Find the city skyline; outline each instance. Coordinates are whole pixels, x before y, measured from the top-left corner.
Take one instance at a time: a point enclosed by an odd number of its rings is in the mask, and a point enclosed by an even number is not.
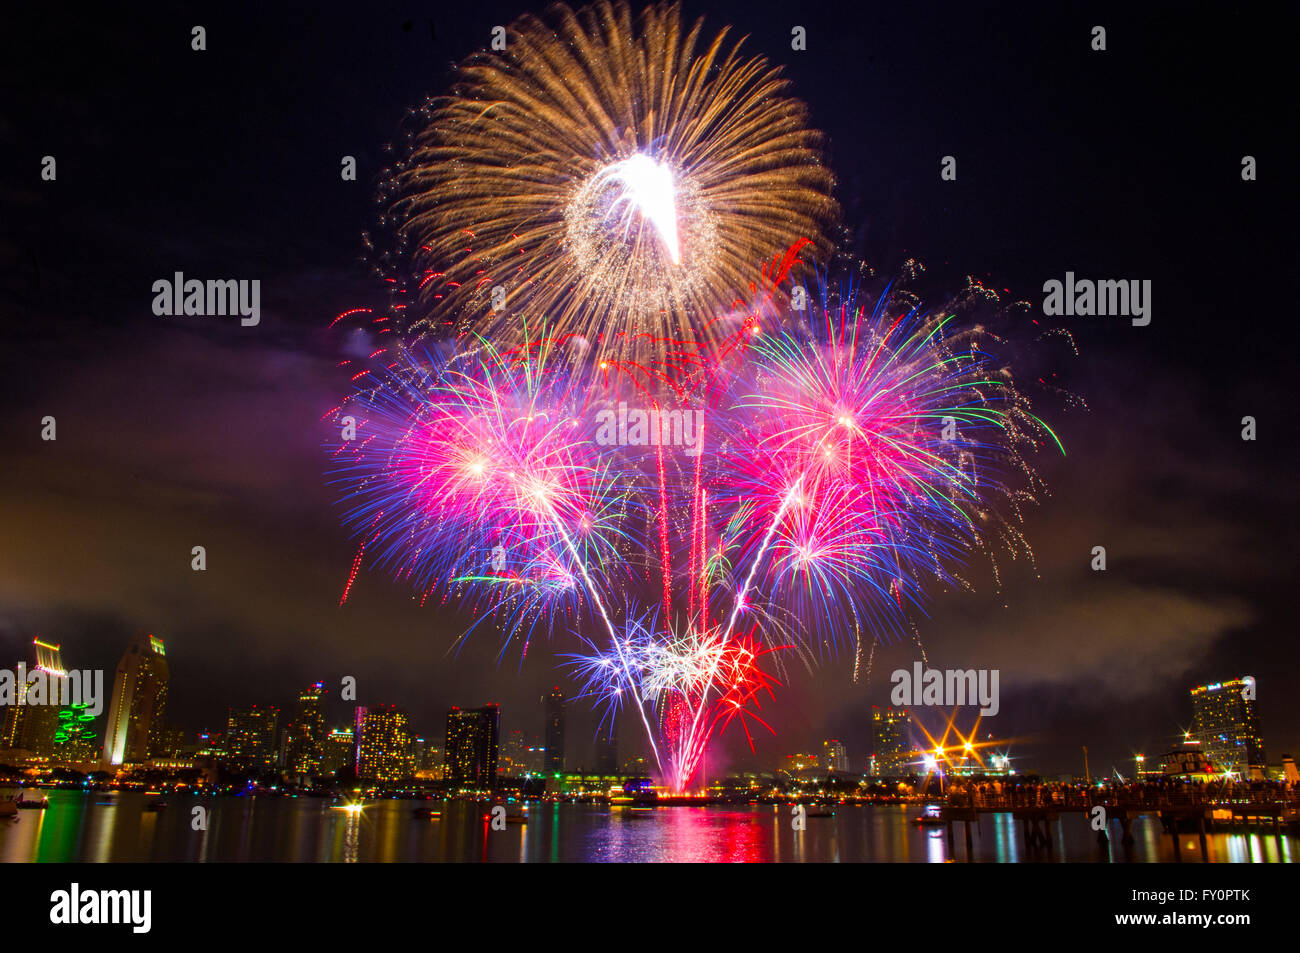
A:
[[[127,763],[140,767],[152,762],[177,764],[213,745],[219,735],[222,767],[237,772],[279,771],[284,778],[307,782],[329,759],[329,740],[346,729],[357,779],[392,782],[417,776],[424,748],[442,753],[445,761],[424,765],[448,780],[482,783],[488,777],[627,774],[623,767],[637,758],[619,759],[614,720],[600,720],[584,759],[566,765],[566,701],[557,684],[539,699],[533,716],[537,729],[502,728],[501,706],[493,702],[476,708],[448,707],[443,737],[417,733],[401,704],[338,702],[333,728],[325,705],[330,693],[319,679],[298,692],[294,714],[283,722],[276,705],[229,706],[220,733],[169,724],[163,716],[171,676],[162,639],[142,632],[130,641],[119,663],[99,745],[101,767],[111,771]],[[766,759],[753,755],[730,773],[785,770],[799,776],[842,774],[889,777],[924,775],[939,768],[930,756],[936,744],[958,752],[963,740],[994,749],[968,762],[962,771],[1084,777],[1083,771],[1049,771],[1036,764],[1033,744],[1008,736],[979,735],[981,718],[962,728],[959,706],[947,714],[887,705],[874,707],[868,744],[854,752],[838,739],[822,738],[814,753],[791,755],[773,748]],[[1134,747],[1126,760],[1101,769],[1122,779],[1132,763],[1134,777],[1140,776],[1149,753],[1148,772],[1189,742],[1199,745],[1211,764],[1246,778],[1258,778],[1292,758],[1290,749],[1280,750],[1271,766],[1266,759],[1255,701],[1257,678],[1247,675],[1188,688],[1190,724],[1148,744]],[[88,764],[92,757],[74,758],[54,742],[57,733],[89,752],[97,737],[97,719],[77,708],[19,703],[5,707],[0,725],[0,763],[8,752]],[[32,641],[32,672],[42,671],[66,680],[61,644]],[[704,783],[727,775],[726,771],[701,779]],[[512,722],[531,719],[512,712]]]

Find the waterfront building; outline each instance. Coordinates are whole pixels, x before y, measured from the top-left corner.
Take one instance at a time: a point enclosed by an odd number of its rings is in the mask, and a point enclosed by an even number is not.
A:
[[[911,738],[911,717],[907,709],[873,706],[872,717],[872,751],[868,774],[880,777],[900,776],[912,772],[915,755]]]
[[[1195,687],[1190,691],[1194,715],[1192,737],[1199,741],[1205,757],[1221,772],[1231,772],[1244,779],[1264,777],[1266,761],[1255,708],[1253,679],[1239,678]]]
[[[544,746],[545,750],[543,771],[549,775],[563,773],[565,762],[564,748],[565,736],[565,716],[563,694],[556,685],[544,699],[545,720],[544,731]]]
[[[459,786],[482,790],[492,789],[495,785],[498,771],[500,710],[498,705],[493,704],[476,709],[461,709],[457,707],[450,709],[447,716],[445,750],[445,779]]]
[[[260,773],[272,769],[275,764],[279,709],[274,707],[260,707],[256,705],[247,708],[229,708],[225,737],[225,764],[228,770],[235,772]]]
[[[412,747],[412,735],[407,714],[403,709],[390,705],[358,706],[356,720],[356,772],[358,779],[371,780],[388,783],[411,779],[416,774]]]
[[[132,640],[117,667],[103,750],[103,759],[106,765],[113,767],[125,764],[143,764],[160,745],[160,735],[166,706],[169,680],[169,672],[163,640],[153,635],[141,634]]]
[[[324,708],[326,692],[321,682],[316,682],[299,693],[296,713],[291,723],[287,726],[285,742],[285,767],[288,774],[306,779],[321,773],[326,737]]]

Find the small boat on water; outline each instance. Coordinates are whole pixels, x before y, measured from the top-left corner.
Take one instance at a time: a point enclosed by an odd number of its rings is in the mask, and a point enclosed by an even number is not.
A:
[[[834,810],[829,804],[811,804],[806,806],[805,813],[805,817],[830,817],[834,815]]]
[[[48,806],[48,797],[44,795],[37,797],[28,797],[27,792],[23,791],[15,800],[15,804],[19,810],[45,810]]]
[[[911,819],[911,823],[921,826],[941,826],[945,824],[945,820],[941,817],[939,805],[928,805],[923,810],[921,814]]]
[[[147,812],[160,812],[166,809],[168,805],[165,801],[159,800],[155,800],[147,803],[143,809]]]
[[[416,808],[412,811],[414,818],[435,820],[440,818],[442,812],[426,808]]]

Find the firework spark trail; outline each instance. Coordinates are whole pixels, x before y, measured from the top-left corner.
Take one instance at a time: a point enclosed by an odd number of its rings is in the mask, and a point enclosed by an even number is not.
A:
[[[699,732],[709,696],[714,687],[718,664],[716,657],[700,686],[700,699],[696,707],[687,737],[687,757],[684,763],[675,765],[676,775],[674,782],[680,788],[685,786],[693,775],[708,738],[697,738]],[[738,592],[726,627],[720,641],[724,647],[732,632],[740,612],[744,607],[747,594],[766,552],[767,546],[784,514],[786,503],[782,505],[769,528],[764,543],[756,555],[743,585]],[[801,484],[797,483],[785,494],[787,504],[799,491]]]
[[[671,631],[672,575],[672,565],[668,535],[668,496],[666,491],[663,452],[663,447],[661,442],[656,452],[656,466],[658,477],[659,501],[659,520],[660,552],[665,625]],[[657,402],[654,409],[658,411]]]
[[[612,643],[626,671],[628,663],[611,619],[606,612],[596,586],[589,576],[584,562],[579,556],[557,520],[557,530],[566,543],[578,566],[582,576],[605,624]],[[647,733],[647,738],[651,746],[657,765],[662,773],[662,761],[642,701],[637,698],[637,711]]]

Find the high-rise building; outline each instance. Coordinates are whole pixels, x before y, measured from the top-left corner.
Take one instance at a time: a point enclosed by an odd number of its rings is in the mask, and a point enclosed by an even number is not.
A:
[[[317,682],[300,692],[296,713],[291,723],[287,726],[285,742],[285,766],[287,774],[308,778],[321,772],[326,737],[324,708],[326,691],[321,682]]]
[[[842,743],[834,739],[828,739],[823,742],[823,766],[828,773],[846,773],[848,769],[848,760],[845,747]]]
[[[260,707],[255,705],[249,708],[229,708],[225,738],[225,762],[228,769],[237,772],[258,773],[269,770],[275,765],[279,714],[278,707]]]
[[[911,759],[913,747],[910,740],[910,716],[906,709],[873,706],[872,721],[872,753],[868,774],[876,776],[896,776],[906,773]]]
[[[544,762],[544,772],[549,775],[563,773],[565,763],[564,749],[565,733],[564,699],[560,688],[556,686],[544,699],[545,713],[544,740],[545,753]]]
[[[390,705],[358,706],[356,717],[356,771],[358,779],[371,780],[388,783],[412,779],[415,773],[412,739],[407,713],[403,709]]]
[[[466,710],[454,707],[448,711],[445,748],[446,779],[458,784],[473,786],[480,789],[495,787],[499,755],[499,706],[492,704],[482,708]]]
[[[32,641],[32,654],[25,662],[28,678],[34,673],[41,673],[42,685],[39,700],[33,685],[25,679],[17,687],[17,703],[6,711],[6,724],[3,731],[3,745],[23,749],[33,756],[54,757],[59,723],[59,702],[67,697],[66,671],[64,667],[59,646],[44,642],[37,638]]]
[[[508,732],[502,745],[499,768],[502,775],[510,777],[521,777],[529,773],[529,747],[524,731],[517,729]]]
[[[414,766],[417,778],[426,779],[441,779],[443,775],[443,746],[439,740],[416,737],[413,741],[412,747]]]
[[[596,738],[596,772],[600,775],[615,775],[619,772],[616,727],[614,716],[610,715],[607,721],[602,723]]]
[[[355,765],[356,759],[354,730],[350,728],[333,729],[326,738],[323,750],[321,774],[337,774],[344,766]]]
[[[1254,679],[1239,678],[1195,687],[1190,691],[1194,713],[1193,736],[1200,744],[1201,751],[1217,770],[1237,772],[1243,778],[1263,778],[1266,770],[1265,755],[1254,705]]]
[[[152,747],[158,745],[158,733],[163,726],[169,680],[169,673],[163,641],[156,636],[140,634],[132,640],[117,667],[103,750],[103,761],[110,766],[146,763]]]
[[[150,759],[164,758],[169,759],[179,758],[186,745],[186,737],[184,729],[176,726],[162,726],[153,732],[156,743],[150,752]]]
[[[545,759],[545,749],[539,740],[534,739],[533,743],[528,746],[525,759],[526,773],[535,776],[540,776],[544,773]]]

